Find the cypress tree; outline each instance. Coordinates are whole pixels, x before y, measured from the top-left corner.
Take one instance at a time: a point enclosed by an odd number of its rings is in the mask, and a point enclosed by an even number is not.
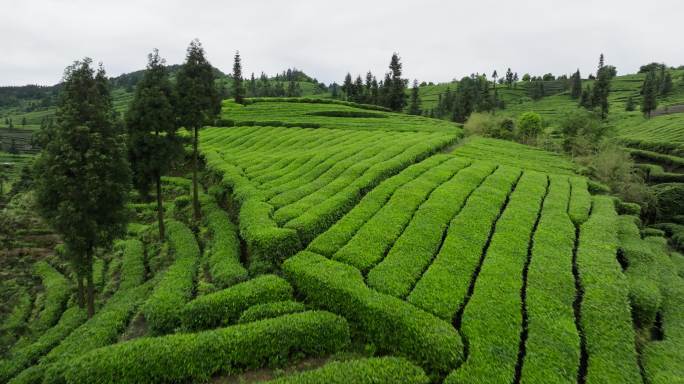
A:
[[[635,109],[635,104],[634,100],[632,96],[629,96],[629,97],[626,102],[625,106],[625,110],[629,112],[634,111]]]
[[[402,72],[402,65],[399,57],[397,53],[393,53],[389,67],[391,72],[390,83],[385,85],[389,87],[387,106],[394,111],[401,112],[406,105],[406,95],[405,91],[406,87],[406,81],[401,78]]]
[[[602,119],[606,118],[608,114],[609,108],[608,96],[610,92],[610,88],[611,74],[610,67],[604,67],[604,57],[602,53],[601,55],[599,63],[599,69],[597,72],[597,78],[593,88],[592,99],[592,107],[600,107],[600,114]]]
[[[252,97],[256,97],[257,95],[257,83],[254,74],[254,72],[251,73],[250,84],[250,88],[251,92],[250,96]]]
[[[178,111],[180,124],[193,133],[193,160],[192,164],[193,176],[193,216],[195,220],[199,220],[200,212],[198,198],[198,182],[197,178],[198,166],[198,132],[205,123],[211,121],[220,111],[220,103],[214,83],[214,77],[212,67],[205,57],[203,48],[199,40],[195,39],[190,44],[187,50],[186,59],[177,76]]]
[[[645,115],[650,118],[652,113],[657,107],[657,95],[658,91],[657,86],[657,80],[656,75],[654,70],[650,70],[647,74],[642,87],[642,91],[643,99],[641,105],[641,109],[644,114]]]
[[[348,100],[353,87],[353,85],[352,78],[350,73],[347,73],[347,74],[341,87],[341,89],[344,95],[346,101],[347,100]]]
[[[245,90],[243,84],[241,61],[240,55],[238,50],[234,56],[233,75],[233,93],[235,102],[241,104],[244,102]]]
[[[577,69],[577,71],[572,75],[571,88],[571,98],[576,99],[580,98],[580,97],[582,93],[582,86],[581,77],[579,69]]]
[[[147,196],[151,183],[156,185],[157,213],[160,239],[165,239],[164,212],[162,197],[161,176],[167,173],[174,161],[182,154],[183,148],[179,138],[176,134],[178,127],[174,111],[176,100],[172,85],[164,61],[155,49],[148,57],[148,65],[143,77],[136,87],[134,98],[126,116],[126,124],[128,135],[128,143],[129,157],[133,174],[133,184],[142,196]]]
[[[60,234],[66,247],[66,256],[75,274],[78,285],[78,302],[81,307],[86,305],[91,318],[94,312],[93,258],[96,249],[110,247],[114,239],[124,234],[128,213],[125,206],[130,186],[130,170],[126,157],[124,137],[116,121],[107,79],[102,66],[95,72],[88,57],[66,68],[56,114],[56,123],[41,135],[50,139],[43,142],[43,149],[35,164],[35,187],[38,210],[56,232]]]
[[[673,87],[673,83],[671,75],[668,71],[663,77],[662,85],[661,86],[660,90],[660,94],[664,96],[667,95],[672,92]],[[25,117],[24,120],[25,122]]]
[[[410,100],[409,109],[408,113],[412,115],[421,115],[421,107],[420,109],[421,102],[419,92],[418,81],[414,79]]]

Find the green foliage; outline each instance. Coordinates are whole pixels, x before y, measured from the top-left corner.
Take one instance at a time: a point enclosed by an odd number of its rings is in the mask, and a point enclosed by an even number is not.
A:
[[[15,294],[14,305],[11,311],[4,320],[0,328],[0,333],[5,334],[13,335],[22,328],[26,326],[26,321],[31,312],[32,304],[31,296],[25,288],[20,288]],[[0,340],[5,340],[4,338]]]
[[[298,373],[266,382],[274,384],[314,384],[318,383],[339,384],[353,383],[358,384],[387,384],[399,382],[409,384],[428,384],[430,380],[421,369],[402,358],[390,357],[381,357],[337,362],[331,362],[320,368],[306,372]]]
[[[617,232],[617,216],[614,209],[613,198],[598,196],[593,198],[592,215],[580,228],[579,246],[577,250],[577,263],[583,294],[580,310],[581,317],[580,322],[585,337],[588,356],[586,381],[590,383],[595,382],[607,382],[636,383],[641,382],[634,342],[635,338],[630,309],[628,284],[616,259],[618,243]]]
[[[384,181],[377,187],[370,191],[352,210],[333,225],[330,229],[318,236],[308,245],[307,250],[329,257],[348,242],[361,227],[377,212],[381,209],[394,192],[407,183],[448,159],[447,155],[440,154],[431,157],[421,162],[409,166],[399,174]]]
[[[467,204],[450,223],[443,245],[432,264],[415,286],[408,298],[409,302],[447,321],[451,321],[465,302],[471,278],[477,269],[481,256],[484,251],[494,224],[499,216],[510,193],[517,183],[521,174],[520,170],[501,166],[478,187],[468,199]]]
[[[184,305],[192,296],[194,284],[194,280],[198,267],[200,251],[194,236],[190,229],[180,222],[169,220],[167,224],[169,244],[174,253],[175,259],[173,263],[166,271],[143,307],[142,311],[152,334],[162,334],[172,332],[181,324],[180,317]]]
[[[477,135],[507,140],[514,139],[515,123],[511,118],[498,117],[491,114],[479,113],[472,113],[464,126],[465,135]]]
[[[657,108],[657,100],[658,88],[656,76],[655,71],[649,71],[645,79],[642,87],[642,91],[643,99],[641,105],[641,110],[644,115],[650,117],[652,112]]]
[[[224,288],[247,279],[247,272],[240,262],[240,244],[237,231],[237,227],[231,222],[227,213],[217,205],[213,197],[205,196],[202,200],[202,209],[204,214],[204,218],[211,234],[211,240],[209,244],[205,249],[205,254],[208,254],[208,264],[213,284],[220,288]]]
[[[408,113],[412,115],[422,115],[421,106],[421,102],[419,92],[418,81],[414,80],[410,98]]]
[[[410,221],[381,262],[370,271],[367,276],[367,284],[380,292],[401,298],[406,297],[429,266],[442,245],[442,238],[450,222],[459,212],[472,192],[495,170],[495,166],[488,164],[474,164],[462,170],[446,181],[432,190],[429,196],[414,212]]]
[[[69,282],[62,274],[45,261],[39,261],[34,266],[34,273],[40,278],[45,291],[45,298],[43,307],[37,318],[29,324],[29,330],[34,334],[38,335],[54,325],[59,319],[64,309],[71,292]]]
[[[278,301],[274,302],[253,305],[244,311],[243,311],[239,318],[238,323],[244,323],[256,321],[269,318],[272,318],[288,314],[302,312],[306,309],[303,303],[292,301]]]
[[[44,148],[35,164],[35,186],[37,203],[40,212],[56,232],[60,234],[66,245],[71,263],[79,279],[86,278],[92,284],[92,256],[95,247],[109,247],[114,239],[124,233],[128,216],[125,208],[130,180],[130,170],[126,160],[124,144],[120,130],[113,118],[112,101],[103,67],[99,67],[96,75],[90,66],[91,60],[87,58],[74,64],[66,69],[55,126],[42,132],[40,140]],[[88,305],[90,316],[94,311],[93,290],[88,288]]]
[[[359,271],[352,267],[309,252],[301,252],[285,261],[283,269],[298,291],[304,295],[309,303],[345,317],[355,329],[359,330],[369,342],[374,344],[380,351],[405,356],[431,373],[445,374],[463,360],[463,345],[459,336],[450,323],[441,320],[403,301],[370,289],[364,283],[363,278]]]
[[[588,219],[592,200],[589,190],[587,179],[580,177],[571,177],[569,181],[571,189],[571,195],[568,208],[568,213],[574,224],[578,225],[583,223]]]
[[[540,115],[536,113],[532,112],[526,112],[518,117],[517,127],[517,131],[516,133],[520,140],[525,143],[531,142],[533,140],[542,132],[542,120]]]
[[[136,88],[134,97],[126,115],[126,125],[128,136],[128,150],[133,176],[133,183],[141,196],[147,197],[151,186],[159,181],[160,177],[168,172],[174,161],[182,155],[182,147],[179,137],[175,134],[178,128],[174,108],[178,103],[165,64],[165,60],[159,56],[158,50],[154,50],[148,57],[148,64],[143,76]],[[164,209],[158,205],[158,209]]]
[[[659,221],[664,221],[674,216],[684,214],[684,205],[682,205],[682,201],[684,201],[684,183],[665,183],[656,185],[651,188],[657,202],[657,209],[656,216]]]
[[[181,315],[181,321],[184,328],[190,330],[196,330],[228,325],[235,322],[243,311],[252,306],[258,304],[288,300],[292,298],[292,287],[284,280],[274,275],[264,275],[254,279],[238,284],[226,289],[196,298],[185,305]]]
[[[181,125],[189,129],[197,129],[201,127],[215,115],[219,112],[220,102],[214,83],[214,76],[211,65],[205,57],[205,52],[199,40],[194,39],[187,48],[186,60],[177,75],[176,84],[176,90],[178,97],[177,110]]]
[[[239,52],[237,50],[234,58],[233,73],[232,79],[233,81],[233,86],[232,91],[235,102],[240,104],[244,102],[245,93],[245,89],[243,84],[241,60]]]
[[[122,263],[120,273],[120,278],[119,289],[124,290],[136,287],[143,283],[145,276],[144,253],[144,247],[143,243],[135,239],[130,239],[125,241],[123,246]]]
[[[532,172],[524,172],[511,195],[507,206],[496,223],[494,232],[476,281],[475,289],[462,315],[461,332],[468,341],[468,358],[462,366],[447,377],[444,383],[467,383],[490,382],[499,380],[513,381],[518,357],[520,334],[523,324],[521,290],[523,286],[523,272],[536,221],[546,195],[548,186],[548,176]]]
[[[336,252],[333,259],[352,265],[364,272],[368,271],[386,255],[391,245],[402,233],[407,224],[411,221],[413,214],[436,187],[448,180],[461,169],[467,166],[468,162],[458,158],[452,158],[428,171],[413,181],[407,183],[396,191],[389,200],[355,235],[347,244]]]
[[[112,296],[102,308],[91,318],[71,333],[44,357],[40,360],[40,364],[36,368],[40,371],[36,373],[33,366],[28,372],[20,374],[17,378],[28,376],[33,377],[37,376],[45,377],[46,384],[59,382],[65,369],[69,367],[71,359],[98,348],[114,343],[122,332],[137,309],[144,301],[154,285],[154,280],[129,290],[120,290]],[[27,382],[35,382],[35,380],[27,380]]]
[[[87,319],[87,315],[85,311],[77,306],[73,306],[65,311],[57,324],[49,329],[33,342],[30,344],[11,349],[6,360],[0,360],[0,381],[5,382],[27,367],[37,362],[38,358],[49,351],[62,340],[66,337],[77,327]]]
[[[578,110],[568,114],[560,121],[560,131],[563,136],[563,149],[573,156],[583,156],[594,152],[597,147],[601,142],[606,132],[606,127],[596,115],[591,112]]]
[[[66,381],[73,384],[98,382],[105,383],[176,382],[195,381],[206,381],[215,373],[234,373],[247,368],[258,368],[271,364],[284,362],[292,355],[317,357],[338,351],[349,343],[349,330],[345,319],[329,313],[312,311],[220,329],[191,334],[181,334],[152,338],[143,338],[100,349],[73,360],[65,374]]]

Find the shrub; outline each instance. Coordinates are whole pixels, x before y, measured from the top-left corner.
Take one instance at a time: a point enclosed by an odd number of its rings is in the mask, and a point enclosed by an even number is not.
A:
[[[273,275],[264,275],[220,291],[199,297],[185,305],[181,313],[182,324],[185,329],[193,330],[204,329],[230,324],[237,320],[241,312],[253,305],[264,303],[287,300],[292,297],[292,287],[283,279]]]
[[[464,125],[464,130],[467,136],[476,135],[501,139],[510,140],[513,138],[515,129],[515,122],[513,119],[505,117],[504,118],[498,117],[488,113],[473,113]]]
[[[353,267],[334,261],[313,253],[304,251],[285,261],[283,268],[287,276],[310,303],[343,316],[371,343],[384,352],[398,354],[408,358],[432,373],[445,374],[459,364],[463,358],[463,345],[459,336],[450,323],[441,320],[399,299],[370,290],[364,283],[361,273]]]
[[[684,214],[684,204],[681,203],[684,201],[684,183],[667,183],[665,184],[659,184],[652,187],[651,188],[657,202],[657,213],[656,213],[658,221],[664,221],[673,216]]]
[[[143,283],[145,276],[144,253],[144,247],[143,243],[135,239],[131,239],[124,242],[124,249],[122,257],[122,262],[120,274],[120,280],[119,289],[123,289],[123,290],[135,287]]]
[[[71,361],[64,375],[66,381],[73,384],[98,382],[107,383],[181,382],[208,380],[212,375],[220,372],[234,373],[243,369],[258,368],[269,364],[286,362],[292,355],[319,356],[338,351],[349,343],[349,331],[346,321],[342,318],[326,312],[311,311],[220,329],[191,334],[177,334],[154,338],[143,338],[102,348]]]
[[[68,309],[64,312],[57,324],[48,330],[32,343],[14,348],[10,351],[6,360],[0,360],[0,382],[5,382],[28,366],[36,363],[39,357],[46,353],[72,332],[77,327],[87,319],[86,311],[76,306]]]
[[[388,116],[384,114],[370,112],[358,111],[354,111],[341,110],[337,111],[320,111],[310,112],[306,115],[318,116],[331,117],[354,118],[387,118]]]
[[[204,253],[208,253],[208,261],[209,269],[212,279],[212,283],[219,288],[224,288],[244,280],[248,278],[247,272],[240,262],[240,244],[237,232],[237,227],[231,222],[227,213],[217,205],[213,197],[205,196],[202,199],[202,209],[204,214],[204,218],[211,233],[211,240]]]
[[[175,254],[175,261],[169,266],[142,309],[144,315],[150,330],[154,334],[161,334],[174,331],[180,324],[180,313],[185,303],[191,298],[194,285],[194,280],[197,270],[200,251],[192,231],[179,221],[169,220],[167,224],[168,241]]]
[[[45,291],[44,302],[43,308],[36,319],[29,324],[30,331],[35,334],[39,334],[51,327],[58,321],[63,311],[71,292],[68,280],[58,271],[45,261],[38,261],[34,266],[34,273],[40,277]]]
[[[533,141],[542,131],[542,120],[540,115],[534,112],[525,112],[518,117],[517,130],[517,135],[518,139],[524,143],[529,143]]]
[[[215,126],[220,127],[231,127],[235,126],[235,122],[233,120],[229,119],[225,119],[221,118],[222,119],[217,119],[214,124]]]
[[[641,207],[639,204],[620,201],[617,205],[618,213],[621,214],[630,215],[634,215],[639,216],[641,212]]]
[[[389,384],[394,383],[417,384],[429,384],[430,380],[421,369],[402,358],[392,357],[380,357],[338,362],[331,362],[320,368],[305,372],[294,374],[266,382],[273,384],[315,384],[319,383],[336,384],[345,384],[349,383],[360,384]]]
[[[301,312],[305,311],[305,307],[302,303],[291,301],[279,301],[270,303],[258,304],[250,307],[241,314],[238,323],[245,323],[264,319],[271,318],[293,313]]]

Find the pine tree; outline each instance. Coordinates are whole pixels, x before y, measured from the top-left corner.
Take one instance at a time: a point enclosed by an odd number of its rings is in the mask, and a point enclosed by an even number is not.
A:
[[[399,57],[397,53],[393,53],[389,67],[391,72],[390,84],[385,84],[388,89],[387,107],[398,112],[402,111],[406,105],[406,95],[405,91],[406,87],[406,81],[401,78],[402,72],[402,65]]]
[[[592,89],[590,85],[583,89],[580,99],[579,104],[579,105],[587,109],[591,109],[592,108],[591,97],[592,93]]]
[[[365,95],[364,94],[364,86],[363,81],[360,75],[358,75],[354,83],[353,90],[354,88],[354,102],[362,103],[366,102],[364,100]]]
[[[641,105],[641,109],[644,114],[645,115],[650,118],[652,113],[657,107],[657,94],[658,94],[656,74],[654,70],[650,70],[647,74],[642,87],[642,91],[643,99]]]
[[[350,93],[352,92],[353,84],[352,78],[350,73],[347,73],[347,74],[341,87],[342,92],[343,92],[345,100],[349,100]]]
[[[419,92],[418,81],[414,79],[413,86],[411,92],[411,94],[408,113],[412,115],[421,115],[421,106],[420,108],[421,102]]]
[[[582,93],[582,86],[581,77],[579,69],[577,69],[577,71],[572,75],[571,84],[571,98],[576,99],[580,98],[580,97]]]
[[[612,76],[612,71],[610,66],[604,66],[604,57],[602,53],[599,62],[599,68],[597,72],[597,78],[594,86],[591,100],[592,107],[600,107],[600,115],[603,120],[608,116],[609,106],[608,98],[610,91],[610,84]]]
[[[505,80],[507,85],[509,89],[512,87],[513,81],[514,76],[510,68],[508,68],[505,76]]]
[[[240,55],[238,50],[234,56],[233,75],[233,94],[235,102],[240,104],[244,103],[245,91],[243,84],[241,61]]]
[[[193,161],[192,165],[193,183],[193,216],[196,221],[200,219],[200,213],[198,197],[198,182],[197,178],[198,166],[198,153],[199,131],[207,122],[211,122],[220,111],[220,100],[217,95],[212,67],[205,57],[204,50],[199,40],[195,39],[190,44],[187,50],[186,60],[177,75],[178,112],[181,125],[193,132]]]
[[[44,147],[35,164],[35,182],[36,200],[39,211],[55,231],[59,233],[66,247],[65,254],[76,277],[78,288],[78,302],[81,307],[87,305],[89,317],[94,315],[93,257],[96,249],[110,247],[114,239],[124,234],[128,213],[126,206],[130,183],[130,169],[126,159],[124,138],[116,121],[107,79],[102,65],[95,73],[89,58],[76,62],[65,70],[56,116],[56,123],[45,135],[51,139],[43,143]]]
[[[604,65],[604,56],[602,52],[600,55],[598,67],[597,74],[597,78],[598,76],[598,72],[603,69]]]
[[[671,74],[668,72],[663,76],[663,81],[661,85],[660,92],[661,95],[665,96],[671,93],[673,88],[673,83]]]
[[[254,72],[251,73],[250,83],[251,97],[256,97],[257,95],[257,83],[254,74]]]
[[[176,134],[178,127],[174,109],[176,102],[175,96],[164,61],[155,49],[148,57],[148,64],[145,73],[136,88],[134,98],[126,115],[126,124],[128,135],[128,142],[129,158],[133,174],[133,184],[142,196],[147,196],[151,183],[156,185],[157,211],[160,240],[165,238],[164,211],[162,199],[161,176],[167,173],[174,161],[182,155],[183,148],[180,139]]]
[[[629,112],[634,111],[635,109],[635,103],[632,96],[629,96],[626,102],[625,106],[625,110]]]

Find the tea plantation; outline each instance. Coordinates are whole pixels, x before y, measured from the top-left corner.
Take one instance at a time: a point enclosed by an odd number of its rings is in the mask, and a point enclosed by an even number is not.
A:
[[[190,182],[184,173],[164,178],[167,241],[158,241],[155,204],[130,204],[132,223],[112,251],[93,256],[97,313],[89,319],[71,294],[75,281],[59,263],[39,262],[34,266],[40,289],[14,294],[0,326],[3,348],[0,363],[0,383],[170,383],[187,382],[358,383],[684,383],[684,260],[669,248],[660,231],[642,231],[633,207],[609,196],[592,194],[587,179],[577,173],[574,163],[563,156],[511,142],[475,137],[463,139],[461,127],[446,121],[388,112],[382,108],[328,100],[249,98],[244,105],[225,100],[218,124],[199,130],[199,146],[203,167],[200,190],[202,221],[191,223]]]

